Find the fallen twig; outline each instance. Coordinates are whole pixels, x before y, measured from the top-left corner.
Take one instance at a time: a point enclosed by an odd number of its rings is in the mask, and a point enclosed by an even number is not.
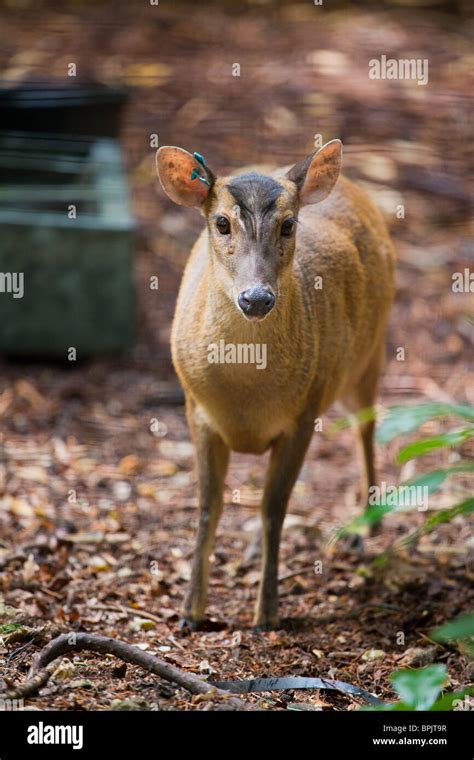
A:
[[[168,681],[175,683],[195,695],[205,694],[225,701],[225,706],[232,710],[253,710],[254,706],[230,695],[230,693],[207,683],[193,674],[184,672],[170,664],[125,642],[103,636],[87,633],[80,633],[72,632],[68,634],[62,634],[48,643],[37,656],[33,662],[25,682],[5,692],[5,698],[12,699],[30,697],[36,694],[48,681],[55,669],[50,664],[59,657],[69,652],[82,650],[93,651],[103,654],[111,654],[126,662],[137,665],[154,674]]]
[[[28,678],[24,683],[17,685],[13,688],[8,688],[5,693],[0,695],[6,699],[23,699],[31,697],[37,694],[43,686],[45,686],[55,669],[55,666],[49,665],[48,667],[42,670],[32,678]],[[4,679],[8,685],[9,687],[8,681]]]

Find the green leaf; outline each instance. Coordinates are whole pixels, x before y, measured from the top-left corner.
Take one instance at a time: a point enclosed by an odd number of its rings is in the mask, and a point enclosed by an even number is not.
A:
[[[23,627],[22,624],[18,623],[11,623],[9,624],[4,624],[0,625],[0,635],[6,635],[11,633]]]
[[[439,448],[459,445],[474,437],[474,428],[466,428],[459,430],[450,432],[429,438],[417,441],[401,449],[398,454],[397,459],[398,463],[403,463],[409,460],[422,455]]]
[[[448,477],[459,472],[469,472],[474,471],[474,463],[463,463],[461,464],[446,468],[442,468],[431,471],[407,482],[405,485],[421,487],[427,487],[430,494],[437,491]]]
[[[474,687],[467,687],[461,691],[445,694],[437,699],[428,710],[433,711],[453,711],[470,710],[472,702],[464,698],[474,695]],[[387,703],[380,705],[364,705],[359,708],[360,711],[414,711],[413,707],[402,701]]]
[[[465,698],[474,695],[474,687],[467,687],[461,691],[445,694],[436,701],[430,709],[433,711],[449,711],[466,710],[473,709],[470,707],[472,700],[465,700]]]
[[[395,508],[382,503],[381,505],[368,506],[362,514],[357,516],[343,526],[337,531],[336,539],[348,534],[363,534],[367,526],[370,526],[379,522],[383,519],[384,515],[393,510]]]
[[[474,422],[474,407],[469,405],[438,403],[425,404],[406,406],[397,406],[391,407],[387,415],[380,425],[377,434],[377,439],[382,443],[388,443],[396,437],[410,433],[416,430],[425,422],[431,419],[451,415],[461,417]]]
[[[430,635],[434,639],[438,641],[443,641],[447,642],[464,640],[474,636],[474,613],[471,612],[460,616],[452,620],[433,630]]]
[[[340,528],[336,535],[336,539],[348,534],[363,534],[366,528],[381,522],[385,515],[394,511],[405,511],[406,507],[403,503],[401,507],[397,504],[386,504],[383,500],[380,504],[367,506],[362,514],[357,516]],[[474,464],[468,463],[463,464],[431,471],[416,478],[401,484],[400,489],[408,487],[426,487],[429,494],[436,492],[448,477],[459,472],[470,471],[474,471]],[[399,492],[403,496],[403,490]],[[412,506],[418,508],[416,504]]]
[[[474,497],[445,510],[438,511],[427,517],[421,527],[404,537],[394,542],[383,552],[376,557],[372,562],[373,565],[379,567],[386,565],[392,555],[401,547],[407,546],[417,541],[422,535],[426,535],[433,531],[438,525],[446,523],[458,516],[462,515],[466,515],[474,512]]]
[[[458,504],[448,509],[435,512],[426,519],[422,526],[405,537],[393,544],[377,558],[377,562],[386,562],[389,554],[401,546],[406,546],[415,542],[423,535],[431,533],[437,526],[448,522],[460,515],[466,515],[474,512],[474,497]]]
[[[448,470],[444,469],[437,469],[439,470],[434,470],[418,477],[409,482],[409,485],[417,487],[427,488],[429,493],[433,493],[440,489],[442,485],[447,478],[449,474]]]
[[[443,685],[447,679],[447,669],[445,665],[441,664],[436,664],[417,670],[402,670],[394,672],[391,677],[392,684],[402,700],[413,710],[428,710],[433,706],[437,699]]]
[[[379,712],[398,711],[413,711],[413,708],[403,702],[400,701],[396,702],[388,703],[381,705],[364,705],[359,708],[359,711],[375,711]]]
[[[360,423],[371,421],[376,419],[376,410],[372,407],[366,407],[350,415],[341,418],[335,421],[332,428],[335,432],[346,429],[353,426],[355,422]]]
[[[438,511],[428,517],[425,521],[420,530],[423,535],[430,533],[433,529],[439,525],[450,521],[460,515],[466,515],[472,513],[474,510],[474,498],[470,498],[448,509]]]

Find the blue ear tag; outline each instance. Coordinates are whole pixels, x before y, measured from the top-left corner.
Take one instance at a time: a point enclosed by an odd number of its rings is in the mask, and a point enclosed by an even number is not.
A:
[[[201,181],[205,183],[210,186],[209,181],[204,177],[200,175],[196,169],[194,169],[191,175],[191,181],[197,178]],[[205,169],[206,165],[205,160],[203,156],[197,152],[194,152],[193,156]]]
[[[195,153],[193,154],[196,160],[204,167],[206,167],[206,165],[205,160],[203,156],[197,152],[193,152]]]
[[[209,181],[205,178],[199,175],[198,171],[195,169],[194,168],[190,179],[193,180],[197,178],[201,181],[205,183],[210,186],[210,185]]]

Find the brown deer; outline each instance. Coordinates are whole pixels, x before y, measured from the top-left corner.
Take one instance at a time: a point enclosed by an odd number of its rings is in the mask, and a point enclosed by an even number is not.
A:
[[[205,618],[209,560],[222,507],[224,483],[230,450],[260,454],[271,448],[271,457],[262,500],[262,571],[254,623],[260,629],[278,626],[278,560],[281,532],[288,501],[314,430],[314,421],[339,399],[350,413],[374,404],[383,361],[386,323],[394,292],[395,255],[384,220],[365,193],[341,174],[342,143],[334,139],[295,166],[262,173],[252,171],[216,178],[198,152],[193,155],[178,147],[161,147],[157,153],[157,171],[164,190],[175,203],[199,208],[207,224],[193,247],[182,281],[172,329],[173,362],[185,392],[187,416],[196,450],[200,509],[197,541],[190,584],[184,601],[183,622],[195,630]],[[358,424],[363,462],[362,500],[375,482],[373,434],[373,420]],[[256,347],[265,361],[255,361]]]

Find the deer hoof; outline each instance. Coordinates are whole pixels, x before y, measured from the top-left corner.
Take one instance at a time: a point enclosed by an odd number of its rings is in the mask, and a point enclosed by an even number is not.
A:
[[[228,626],[227,623],[205,618],[197,620],[185,617],[182,617],[179,622],[179,629],[183,634],[187,634],[199,631],[204,631],[208,632],[225,630]]]

